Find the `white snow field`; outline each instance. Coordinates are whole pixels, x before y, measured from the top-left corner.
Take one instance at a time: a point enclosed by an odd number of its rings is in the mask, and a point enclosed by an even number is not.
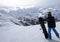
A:
[[[22,26],[16,25],[13,23],[9,21],[7,22],[9,23],[4,22],[3,24],[2,22],[2,26],[0,23],[0,42],[60,42],[60,38],[57,38],[53,32],[52,33],[52,40],[46,40],[44,37],[42,30],[39,29],[41,29],[40,25],[36,25],[28,26]],[[58,31],[60,35],[60,22],[57,22],[56,30],[57,28]],[[47,24],[46,27],[47,29]],[[4,25],[4,23],[5,23],[5,24]]]

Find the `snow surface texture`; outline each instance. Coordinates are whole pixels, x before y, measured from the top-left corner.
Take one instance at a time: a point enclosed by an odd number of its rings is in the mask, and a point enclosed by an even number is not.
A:
[[[52,32],[52,40],[47,40],[44,38],[43,31],[42,30],[40,30],[41,28],[40,25],[32,25],[32,26],[19,26],[19,25],[15,25],[14,23],[11,22],[11,21],[8,21],[9,22],[3,25],[3,23],[2,23],[2,26],[0,26],[0,42],[60,42],[60,39],[55,36],[55,34]],[[57,29],[60,35],[60,22],[57,22],[57,27],[56,28]],[[47,25],[46,25],[46,28],[47,28]],[[1,25],[1,24],[0,24]]]

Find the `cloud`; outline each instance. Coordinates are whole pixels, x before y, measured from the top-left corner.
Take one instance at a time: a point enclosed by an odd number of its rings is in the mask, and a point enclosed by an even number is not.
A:
[[[45,7],[47,6],[51,7],[49,6],[59,5],[60,4],[60,0],[40,0],[42,1],[36,0],[38,1],[37,5],[38,4],[37,6]]]
[[[0,0],[0,5],[9,6],[20,7],[31,7],[35,5],[36,3],[36,1],[34,0]]]
[[[26,7],[28,8],[29,7],[35,7],[33,6],[42,7],[51,6],[60,4],[60,0],[0,0],[0,5],[7,6],[19,7],[23,7],[21,8]]]

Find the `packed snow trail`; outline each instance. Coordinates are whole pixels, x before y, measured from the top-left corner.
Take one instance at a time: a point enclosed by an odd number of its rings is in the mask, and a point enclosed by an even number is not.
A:
[[[46,40],[44,37],[42,30],[39,29],[41,29],[40,25],[36,25],[28,26],[23,26],[15,25],[14,23],[10,22],[8,22],[10,23],[4,26],[1,26],[0,29],[0,42],[60,42],[60,39],[56,37],[54,33],[52,31],[52,40]],[[56,28],[60,34],[60,21],[58,24],[57,22],[57,27]]]

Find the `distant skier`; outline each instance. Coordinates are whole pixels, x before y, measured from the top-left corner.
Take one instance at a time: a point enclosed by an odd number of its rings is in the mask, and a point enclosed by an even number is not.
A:
[[[44,34],[45,38],[48,39],[48,34],[46,28],[44,24],[44,19],[41,17],[39,17],[39,22]]]
[[[55,19],[51,14],[51,12],[48,12],[47,22],[48,26],[48,38],[51,39],[51,28],[59,39],[59,34],[56,30],[55,28],[56,26]]]

